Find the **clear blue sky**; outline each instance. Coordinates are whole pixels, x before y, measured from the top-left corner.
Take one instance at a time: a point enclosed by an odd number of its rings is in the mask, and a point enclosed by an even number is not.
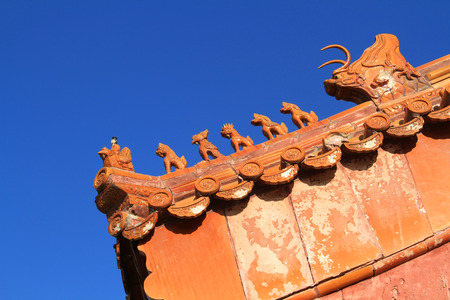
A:
[[[163,161],[154,154],[159,142],[169,145],[192,166],[201,160],[197,146],[191,144],[191,136],[208,128],[209,139],[225,156],[233,152],[229,141],[220,136],[222,123],[234,123],[241,135],[250,135],[256,144],[265,141],[260,128],[250,125],[253,113],[265,114],[277,122],[284,122],[291,131],[296,129],[289,116],[279,113],[282,101],[295,103],[305,110],[314,110],[321,120],[354,105],[327,96],[322,83],[337,65],[317,70],[318,65],[331,59],[345,58],[338,50],[319,51],[324,45],[338,43],[347,47],[355,60],[373,43],[376,33],[391,33],[399,36],[401,53],[415,67],[448,54],[450,49],[448,13],[450,9],[450,1],[311,1],[198,1],[189,4],[185,1],[33,1],[5,0],[0,2],[0,91],[1,152],[4,159],[0,179],[2,206],[0,261],[1,299],[125,299],[120,271],[116,269],[113,238],[108,235],[106,217],[95,208],[94,200],[96,193],[92,186],[95,174],[103,165],[97,153],[104,146],[110,146],[110,137],[117,136],[121,146],[130,147],[136,172],[157,176],[164,174]]]

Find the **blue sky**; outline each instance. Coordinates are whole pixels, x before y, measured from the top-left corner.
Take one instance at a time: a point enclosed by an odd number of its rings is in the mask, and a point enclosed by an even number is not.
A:
[[[1,152],[5,158],[0,180],[3,209],[1,221],[3,236],[0,251],[1,299],[124,299],[125,295],[113,248],[114,238],[108,235],[106,217],[95,209],[93,179],[103,163],[97,153],[104,146],[110,147],[111,136],[118,136],[120,146],[130,148],[136,172],[157,176],[164,174],[163,160],[154,154],[159,142],[169,145],[192,166],[201,160],[197,146],[191,144],[191,136],[208,128],[210,140],[225,156],[233,153],[230,142],[219,135],[223,123],[233,123],[241,135],[250,135],[256,144],[266,141],[259,128],[250,124],[254,112],[266,115],[276,122],[284,122],[292,132],[295,128],[289,117],[278,112],[283,101],[294,103],[304,110],[313,110],[322,119],[355,105],[336,100],[325,93],[323,83],[337,66],[329,66],[317,71],[318,66],[329,60],[344,57],[338,50],[319,51],[323,46],[336,43],[344,45],[356,60],[373,42],[376,34],[391,33],[399,36],[401,53],[415,67],[448,54],[450,49],[448,13],[450,1],[339,1],[198,1],[194,3],[178,1],[0,1],[0,94]]]

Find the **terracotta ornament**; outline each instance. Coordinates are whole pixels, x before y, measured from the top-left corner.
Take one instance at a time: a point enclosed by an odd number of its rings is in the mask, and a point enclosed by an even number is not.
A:
[[[204,196],[208,196],[213,194],[220,190],[220,182],[216,179],[215,178],[210,176],[206,176],[206,177],[199,178],[195,183],[195,188],[197,192]]]
[[[179,218],[185,219],[194,218],[200,216],[204,212],[205,212],[210,203],[209,197],[199,197],[194,196],[177,202],[168,208],[168,212],[172,215]]]
[[[302,164],[303,166],[316,169],[326,169],[334,167],[340,160],[342,156],[342,152],[340,146],[346,142],[349,142],[347,134],[340,132],[332,132],[323,138],[323,149],[311,155],[304,160]]]
[[[293,123],[299,128],[304,128],[305,126],[303,122],[305,122],[307,126],[314,123],[318,122],[318,118],[316,114],[312,111],[309,113],[302,111],[297,105],[289,103],[283,102],[283,108],[280,109],[280,112],[284,114],[291,114]]]
[[[266,171],[259,179],[259,181],[265,184],[270,185],[277,185],[284,184],[290,182],[295,179],[295,178],[298,174],[299,170],[299,166],[296,164],[292,165],[288,165],[287,167],[281,169],[275,168],[276,169]]]
[[[111,235],[116,237],[121,234],[126,238],[130,240],[136,240],[141,239],[151,232],[157,222],[159,215],[159,210],[169,207],[172,203],[173,198],[171,193],[162,189],[122,183],[112,183],[106,180],[105,181],[106,186],[100,186],[99,193],[95,200],[98,210],[106,214],[109,225],[108,230]],[[102,168],[107,171],[112,168]],[[109,176],[113,172],[106,172]],[[141,175],[135,173],[130,174]]]
[[[264,172],[264,166],[259,162],[255,160],[245,163],[239,170],[239,174],[243,177],[247,179],[254,180],[259,178]]]
[[[390,128],[386,130],[386,133],[391,136],[396,137],[410,137],[415,135],[421,131],[423,127],[424,122],[423,118],[419,116],[420,117],[415,117],[411,120],[405,123],[403,123],[400,121],[393,123]]]
[[[441,101],[440,105],[436,107],[437,108],[427,115],[427,119],[431,122],[438,122],[449,121],[450,119],[450,87],[445,87],[447,88],[440,90],[439,94],[441,97]]]
[[[183,155],[181,158],[177,156],[173,150],[168,146],[161,143],[159,143],[159,145],[156,151],[156,155],[157,155],[164,158],[164,164],[167,174],[171,173],[171,168],[172,166],[179,170],[184,169],[186,168],[187,164],[186,160]]]
[[[422,117],[427,114],[432,110],[432,105],[430,101],[424,97],[415,97],[406,101],[406,107],[404,107],[404,115],[403,119],[398,120],[392,123],[390,127],[385,131],[388,135],[396,137],[406,137],[413,136],[420,132],[423,127],[424,121]]]
[[[346,61],[340,60],[333,60],[322,64],[319,68],[335,63],[340,63],[344,65],[333,72],[333,78],[324,81],[326,93],[339,99],[350,101],[358,104],[367,101],[372,101],[377,105],[430,87],[428,80],[420,75],[405,59],[399,51],[399,42],[396,36],[389,34],[381,34],[376,36],[374,44],[363,52],[362,57],[350,64],[351,57],[349,52],[345,47],[338,45],[330,45],[320,50],[334,48],[342,50],[346,55]]]
[[[346,149],[351,152],[360,153],[366,153],[374,151],[378,149],[382,145],[383,141],[383,135],[381,132],[389,128],[391,122],[389,116],[383,113],[378,112],[368,117],[364,124],[364,131],[362,135],[358,135],[351,138],[343,144]]]
[[[230,201],[240,200],[248,196],[252,190],[254,185],[254,181],[250,181],[242,180],[243,181],[229,187],[225,187],[223,188],[215,194],[215,198],[217,198],[221,200]]]
[[[283,150],[283,151],[281,155],[282,160],[288,163],[292,164],[296,164],[300,163],[304,160],[305,156],[305,152],[302,147],[296,146],[291,146]]]
[[[242,149],[253,146],[254,144],[252,139],[248,136],[245,138],[238,133],[234,128],[233,124],[224,124],[222,127],[221,135],[223,137],[231,140],[231,144],[233,148],[236,152],[240,150],[240,146],[242,146]]]
[[[131,162],[131,153],[129,148],[125,147],[121,150],[119,145],[117,143],[117,137],[113,137],[111,141],[111,150],[105,147],[101,149],[98,153],[103,161],[103,167],[113,167],[122,169],[134,172],[134,168]]]
[[[263,133],[266,138],[270,140],[274,138],[273,135],[278,136],[280,136],[288,133],[288,129],[284,123],[279,124],[271,121],[269,118],[263,115],[258,114],[254,113],[254,118],[251,122],[252,125],[258,126],[262,126],[263,128]]]
[[[199,152],[201,156],[204,160],[208,161],[210,160],[209,156],[211,156],[214,158],[223,157],[223,155],[219,152],[217,147],[207,140],[208,133],[208,129],[196,135],[192,136],[192,144],[196,144],[200,146],[199,148]]]

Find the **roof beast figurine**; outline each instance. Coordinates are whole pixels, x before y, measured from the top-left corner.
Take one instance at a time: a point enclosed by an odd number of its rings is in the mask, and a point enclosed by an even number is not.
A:
[[[297,105],[289,103],[283,102],[282,101],[283,106],[280,110],[281,113],[286,114],[291,114],[293,123],[299,128],[303,128],[306,126],[302,123],[304,122],[308,125],[318,122],[318,118],[316,114],[312,111],[309,113],[302,111]]]
[[[346,55],[346,61],[340,60],[332,60],[321,65],[319,68],[335,63],[340,63],[344,65],[333,71],[332,78],[324,81],[325,90],[330,96],[334,96],[339,100],[345,100],[354,102],[358,104],[363,102],[372,100],[377,105],[430,87],[428,81],[417,72],[405,59],[399,51],[399,42],[396,36],[389,34],[381,34],[376,36],[375,42],[371,47],[367,48],[359,59],[350,64],[351,59],[349,51],[344,47],[340,45],[329,45],[320,50],[335,48],[342,50]]]
[[[221,136],[223,137],[231,140],[231,144],[235,152],[240,151],[240,146],[242,146],[242,149],[253,146],[254,144],[253,140],[248,136],[245,138],[238,133],[234,128],[234,124],[224,124],[222,127]]]
[[[280,124],[273,122],[266,116],[254,113],[254,118],[251,122],[252,125],[257,126],[261,125],[262,127],[263,133],[266,138],[270,140],[274,138],[273,135],[278,136],[280,136],[288,133],[288,130],[285,124],[283,123]]]
[[[212,156],[214,158],[222,157],[223,155],[219,152],[217,147],[207,140],[208,134],[208,130],[204,130],[204,131],[196,135],[192,136],[192,144],[195,144],[199,145],[199,152],[201,156],[204,160],[208,161],[210,160],[208,155]]]
[[[185,169],[187,165],[187,162],[183,155],[181,158],[177,156],[173,150],[168,146],[161,143],[159,143],[159,145],[156,151],[156,155],[164,158],[164,164],[167,174],[171,173],[171,168],[172,166],[176,168],[177,169]]]

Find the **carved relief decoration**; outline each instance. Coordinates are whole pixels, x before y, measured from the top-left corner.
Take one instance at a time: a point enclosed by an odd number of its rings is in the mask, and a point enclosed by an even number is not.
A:
[[[440,104],[437,109],[428,114],[427,119],[428,120],[432,122],[440,122],[449,121],[450,119],[450,88],[446,87],[445,89],[441,89],[439,93],[441,100]]]
[[[381,132],[389,128],[391,122],[389,116],[383,113],[378,112],[378,113],[373,114],[367,118],[364,124],[364,134],[355,136],[347,142],[343,144],[346,149],[351,152],[362,153],[366,153],[374,151],[378,149],[382,145],[383,141],[383,135]]]
[[[299,167],[296,163],[295,165],[290,165],[280,170],[270,171],[265,172],[259,179],[259,181],[265,184],[272,185],[276,185],[285,184],[293,180],[297,175],[299,171]]]
[[[111,168],[102,168],[98,173],[94,182],[94,187],[101,187],[98,191],[99,193],[95,201],[97,207],[101,212],[106,214],[109,225],[108,230],[112,236],[117,236],[121,234],[127,239],[132,240],[143,238],[154,227],[157,220],[159,212],[172,204],[172,194],[168,191],[158,188],[133,184],[108,181],[109,176],[115,171]],[[136,178],[140,174],[124,172],[120,175],[132,174]]]
[[[399,137],[408,137],[413,136],[422,130],[424,122],[422,117],[414,117],[413,119],[408,122],[404,123],[393,124],[390,128],[386,130],[386,133],[390,135],[390,136]]]
[[[288,133],[288,129],[284,123],[279,124],[271,121],[269,118],[263,115],[258,114],[254,113],[254,118],[251,122],[252,125],[258,126],[262,126],[263,133],[266,138],[270,140],[274,138],[273,134],[274,136],[280,136]]]
[[[158,214],[155,210],[154,212],[150,213],[148,217],[144,219],[140,220],[140,221],[137,225],[127,227],[123,230],[122,235],[129,240],[133,241],[141,239],[149,233],[154,228],[156,223],[158,219]]]
[[[418,100],[420,101],[416,103],[412,106],[416,106],[419,108],[421,102],[424,101],[428,103],[435,99],[439,97],[438,91],[433,89],[434,90],[427,90],[423,92],[418,93],[413,96],[407,97],[402,98],[397,101],[393,101],[385,103],[379,106],[382,111],[391,116],[392,116],[405,111],[409,104]],[[422,109],[424,113],[427,111]],[[424,104],[422,102],[422,107]]]
[[[426,117],[432,122],[440,122],[449,121],[450,119],[450,106],[448,106],[446,107],[432,112]]]
[[[376,150],[382,145],[383,141],[383,134],[380,132],[375,132],[375,133],[368,137],[360,140],[363,136],[359,136],[353,139],[352,139],[348,142],[343,144],[345,148],[351,152],[365,153],[374,151]]]
[[[164,164],[167,174],[171,173],[171,168],[172,166],[179,170],[184,169],[186,168],[187,164],[186,160],[183,155],[181,158],[177,156],[173,150],[168,146],[161,143],[159,143],[159,145],[156,151],[156,155],[164,158]]]
[[[432,109],[432,105],[430,101],[428,99],[424,98],[417,98],[419,99],[414,99],[408,102],[407,107],[408,111],[413,114],[422,115],[428,114]]]
[[[316,114],[312,111],[309,113],[302,111],[297,105],[289,103],[283,102],[283,108],[280,109],[280,112],[286,114],[291,114],[293,123],[299,128],[303,128],[305,127],[304,122],[309,126],[311,124],[318,122],[318,118]]]
[[[365,122],[365,127],[372,130],[377,131],[384,131],[384,130],[388,129],[391,123],[389,116],[383,113],[375,113],[368,117]]]
[[[250,194],[252,190],[254,185],[254,181],[246,181],[244,180],[236,185],[228,188],[222,188],[220,191],[215,194],[215,197],[219,199],[228,201],[233,200],[240,200],[246,197]]]
[[[173,197],[171,193],[165,190],[151,187],[137,185],[127,184],[123,184],[115,183],[114,186],[118,188],[127,194],[130,199],[135,199],[131,196],[139,196],[143,197],[144,201],[154,208],[156,209],[168,207],[172,202]]]
[[[96,197],[95,202],[99,211],[106,214],[109,210],[118,205],[118,203],[119,203],[124,200],[127,194],[122,190],[113,185],[109,185]]]
[[[118,212],[112,216],[109,222],[108,231],[111,235],[115,237],[119,235],[125,228],[126,217],[126,213]]]
[[[149,205],[155,208],[166,208],[172,203],[172,199],[173,199],[172,195],[169,191],[161,190],[154,193],[150,196],[148,201]]]
[[[223,157],[223,155],[219,152],[217,147],[207,140],[208,133],[208,129],[196,135],[192,136],[192,144],[196,144],[199,145],[199,152],[203,160],[210,161],[209,156],[211,156],[214,158]]]
[[[223,137],[231,140],[231,144],[233,148],[236,152],[240,150],[240,147],[244,148],[253,146],[254,144],[253,140],[248,136],[245,138],[238,133],[234,128],[233,124],[224,124],[222,127],[221,136]]]
[[[315,155],[308,157],[303,161],[302,165],[306,167],[317,169],[324,169],[331,168],[337,164],[340,160],[342,155],[342,152],[339,147],[334,147],[333,149],[328,151],[324,153],[321,151]]]
[[[195,196],[177,202],[168,208],[168,212],[172,215],[179,218],[194,218],[200,216],[204,212],[205,212],[210,203],[209,197],[202,197],[196,198]]]
[[[333,48],[341,49],[347,56],[346,61],[338,60],[333,60],[323,64],[318,68],[334,63],[340,63],[344,65],[333,72],[333,77],[324,82],[326,92],[340,101],[340,99],[354,102],[358,104],[367,101],[372,101],[378,105],[430,87],[428,80],[420,75],[405,59],[399,51],[399,43],[396,36],[389,34],[381,34],[376,36],[374,44],[363,52],[362,57],[350,64],[350,56],[349,51],[342,46],[338,45],[331,45],[324,48],[322,50]]]
[[[301,163],[304,160],[305,156],[305,151],[300,147],[296,146],[292,146],[287,148],[282,152],[281,157],[284,161],[293,164]]]
[[[246,163],[241,167],[239,171],[241,176],[247,179],[256,179],[260,177],[263,173],[264,172],[264,168],[262,164],[260,162],[256,161],[251,161]]]
[[[112,172],[110,168],[105,168],[100,169],[96,176],[94,180],[94,188],[98,191],[102,189],[106,186],[107,181]]]
[[[217,192],[220,188],[220,184],[218,180],[213,177],[209,176],[204,177],[200,178],[195,182],[195,189],[202,195],[206,196],[211,195]]]

